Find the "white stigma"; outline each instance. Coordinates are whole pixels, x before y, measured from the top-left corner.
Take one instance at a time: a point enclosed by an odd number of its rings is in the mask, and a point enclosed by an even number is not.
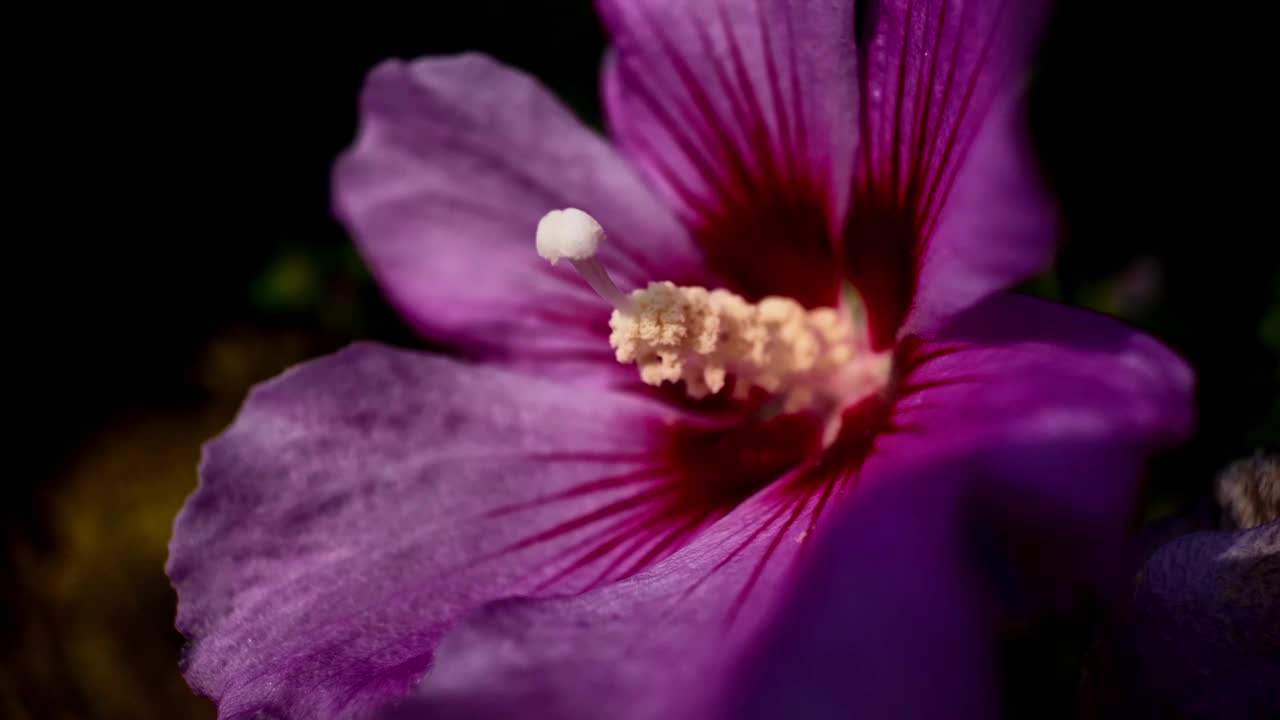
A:
[[[584,260],[594,257],[605,237],[604,230],[596,220],[588,214],[575,208],[551,211],[541,219],[536,229],[536,247],[539,255],[554,265],[562,258],[573,260]]]
[[[550,211],[539,222],[536,232],[536,247],[539,255],[554,265],[561,259],[569,259],[577,270],[597,293],[619,311],[626,313],[632,311],[632,304],[629,298],[620,291],[595,256],[605,238],[605,232],[599,223],[589,214],[576,208]]]

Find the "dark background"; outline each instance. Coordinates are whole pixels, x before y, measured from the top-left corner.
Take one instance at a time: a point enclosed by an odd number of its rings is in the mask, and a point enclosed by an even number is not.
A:
[[[0,499],[6,534],[0,716],[20,718],[211,718],[213,709],[190,695],[175,668],[181,640],[172,629],[174,598],[162,570],[173,515],[194,485],[199,445],[227,424],[248,387],[298,361],[365,337],[408,346],[417,342],[383,302],[328,207],[330,164],[354,136],[357,93],[364,73],[382,58],[481,50],[537,75],[590,122],[599,124],[596,76],[605,41],[588,2],[421,3],[409,10],[336,5],[290,17],[140,14],[51,20],[49,42],[23,62],[12,113],[25,129],[9,138],[14,152],[33,151],[31,165],[11,173],[23,187],[12,211],[34,223],[10,222],[10,334],[7,340],[11,468]],[[1069,238],[1057,266],[1023,290],[1103,310],[1149,330],[1185,355],[1200,373],[1198,438],[1156,464],[1146,521],[1206,510],[1213,474],[1228,462],[1280,439],[1280,300],[1270,103],[1275,94],[1262,23],[1235,10],[1228,16],[1193,3],[1119,8],[1064,2],[1045,45],[1033,95],[1035,130],[1044,166],[1065,210]],[[1023,641],[1015,709],[1031,707],[1027,698],[1075,688],[1079,645],[1051,632]],[[1037,717],[1070,716],[1070,704],[1027,712]]]

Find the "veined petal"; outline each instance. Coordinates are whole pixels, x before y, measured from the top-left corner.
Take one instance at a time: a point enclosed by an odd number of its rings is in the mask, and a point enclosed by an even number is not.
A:
[[[610,128],[625,152],[643,169],[691,229],[711,268],[729,288],[753,300],[772,293],[791,297],[809,306],[836,304],[840,274],[833,262],[831,237],[842,221],[852,167],[855,120],[854,28],[853,3],[765,0],[598,0],[599,8],[614,41],[613,54],[605,69],[604,94]]]
[[[873,338],[879,346],[889,346],[904,328],[908,332],[935,329],[947,316],[1042,269],[1050,261],[1056,237],[1056,215],[1040,181],[1021,112],[1020,93],[1047,14],[1047,3],[1004,0],[884,0],[869,7],[870,38],[861,50],[858,160],[853,201],[843,245],[845,267],[868,307]]]
[[[387,61],[371,71],[362,94],[360,137],[338,162],[334,176],[334,206],[390,300],[414,327],[430,339],[459,346],[479,356],[564,378],[631,378],[616,367],[606,340],[610,308],[573,272],[551,267],[533,251],[538,219],[555,208],[578,207],[600,219],[611,236],[600,257],[626,290],[659,278],[701,285],[700,257],[688,234],[610,146],[584,126],[532,78],[479,54],[411,61]]]
[[[863,482],[872,484],[895,465],[945,457],[972,467],[980,478],[983,508],[1008,533],[1023,540],[1007,546],[1019,553],[1038,552],[1041,564],[1056,564],[1063,579],[1094,581],[1112,593],[1123,569],[1115,549],[1125,541],[1150,456],[1183,440],[1193,428],[1192,371],[1182,360],[1154,339],[1102,315],[1027,297],[1001,294],[992,297],[957,316],[934,338],[905,342],[899,359],[905,369],[890,416],[863,469]]]
[[[768,614],[803,542],[821,498],[765,492],[750,499],[684,549],[640,575],[593,592],[571,598],[513,599],[493,603],[471,615],[441,643],[438,665],[423,682],[415,698],[385,716],[402,720],[487,719],[519,716],[535,706],[538,717],[552,720],[694,718],[712,717],[733,658],[755,633],[760,619]]]
[[[722,698],[723,717],[738,720],[790,717],[821,720],[851,717],[981,719],[999,717],[995,637],[996,606],[986,588],[974,540],[978,512],[962,465],[926,465],[899,472],[853,500],[818,532],[813,554],[807,559],[766,632],[735,663],[735,680]]]
[[[408,690],[430,665],[434,645],[449,622],[472,605],[510,593],[529,592],[550,577],[590,525],[520,544],[529,537],[630,495],[642,481],[650,427],[670,419],[649,403],[605,392],[571,393],[556,385],[414,353],[365,344],[300,367],[254,391],[232,427],[206,448],[200,485],[177,520],[167,571],[179,594],[178,628],[192,641],[182,666],[192,688],[218,702],[223,717],[246,717],[260,712],[287,719],[349,717]],[[520,522],[495,511],[522,502]]]
[[[717,428],[658,402],[602,389],[572,390],[558,383],[376,345],[360,345],[303,365],[254,391],[230,429],[206,447],[200,486],[177,519],[167,570],[179,596],[178,629],[191,641],[182,668],[194,690],[217,701],[223,717],[253,717],[256,712],[288,720],[357,717],[407,692],[431,665],[436,644],[455,619],[476,606],[502,597],[578,593],[635,575],[686,545],[812,450],[816,429],[784,421],[764,427]]]

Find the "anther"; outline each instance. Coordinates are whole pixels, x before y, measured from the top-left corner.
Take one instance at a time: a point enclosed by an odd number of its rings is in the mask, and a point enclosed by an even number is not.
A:
[[[554,265],[561,259],[568,259],[593,289],[599,295],[620,312],[629,313],[633,311],[633,305],[630,299],[620,291],[596,256],[600,246],[606,237],[603,229],[595,219],[585,212],[575,208],[551,211],[541,219],[536,230],[536,247],[539,255]]]

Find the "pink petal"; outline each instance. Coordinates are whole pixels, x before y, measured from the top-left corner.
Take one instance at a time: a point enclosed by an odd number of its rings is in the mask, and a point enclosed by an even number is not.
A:
[[[573,206],[595,215],[610,234],[601,258],[625,290],[656,279],[701,283],[700,257],[683,229],[608,144],[592,133],[532,78],[478,54],[457,57],[385,62],[369,74],[361,101],[361,129],[355,145],[338,161],[334,177],[334,200],[338,212],[388,296],[410,322],[429,339],[460,346],[481,357],[564,378],[600,377],[634,379],[612,361],[607,339],[609,309],[567,265],[552,267],[534,252],[534,234],[539,219],[550,210]]]
[[[547,532],[637,493],[647,479],[655,427],[675,419],[672,413],[650,402],[601,391],[569,393],[557,385],[373,345],[361,345],[299,367],[254,391],[233,425],[206,448],[200,486],[177,519],[167,571],[179,595],[178,627],[191,642],[182,667],[194,690],[216,700],[224,718],[263,713],[282,718],[349,717],[408,690],[430,665],[434,646],[447,626],[469,607],[503,595],[566,587],[547,582],[598,524],[584,523],[561,533]]]
[[[816,720],[854,717],[984,719],[999,717],[995,632],[996,606],[986,588],[974,541],[977,512],[959,465],[918,467],[895,475],[853,502],[820,531],[813,552],[774,623],[738,662],[736,680],[723,698],[724,717],[734,719],[795,717]]]
[[[599,9],[614,40],[614,54],[605,68],[604,90],[607,113],[613,134],[691,229],[711,268],[732,289],[754,299],[770,294],[788,295],[810,306],[836,303],[839,281],[830,240],[842,221],[852,166],[855,119],[853,3],[764,0],[598,0]]]
[[[727,427],[688,416],[662,403],[600,389],[570,389],[557,383],[374,345],[360,345],[293,370],[254,391],[231,428],[207,446],[199,486],[177,521],[167,570],[179,596],[178,628],[191,640],[183,671],[195,691],[214,699],[225,717],[249,716],[257,712],[290,719],[358,716],[407,692],[431,665],[436,643],[464,612],[496,598],[584,592],[636,574],[685,546],[813,450],[818,428],[786,418],[759,425],[738,422]]]
[[[858,158],[852,210],[845,233],[844,258],[848,273],[867,303],[876,344],[888,347],[904,325],[909,332],[934,328],[949,315],[1044,268],[1051,258],[1057,229],[1054,211],[1040,184],[1018,98],[1027,81],[1026,72],[1045,20],[1047,3],[1000,0],[886,0],[868,9],[872,31],[862,54]]]
[[[728,658],[734,658],[772,607],[778,589],[802,546],[817,498],[795,501],[789,496],[765,492],[751,499],[680,552],[633,578],[572,598],[513,599],[492,603],[469,617],[441,643],[436,669],[425,679],[416,697],[385,716],[404,719],[505,718],[531,713],[546,719],[708,718],[728,678]]]
[[[935,338],[906,341],[900,357],[905,370],[891,414],[863,469],[863,483],[871,484],[897,466],[923,461],[950,462],[959,457],[981,480],[979,488],[986,511],[1019,540],[1014,549],[1064,576],[1110,584],[1124,568],[1115,551],[1126,539],[1149,457],[1187,438],[1193,426],[1192,373],[1184,361],[1154,339],[1105,316],[1028,297],[998,294],[954,318]],[[1111,593],[1118,587],[1101,585]]]

